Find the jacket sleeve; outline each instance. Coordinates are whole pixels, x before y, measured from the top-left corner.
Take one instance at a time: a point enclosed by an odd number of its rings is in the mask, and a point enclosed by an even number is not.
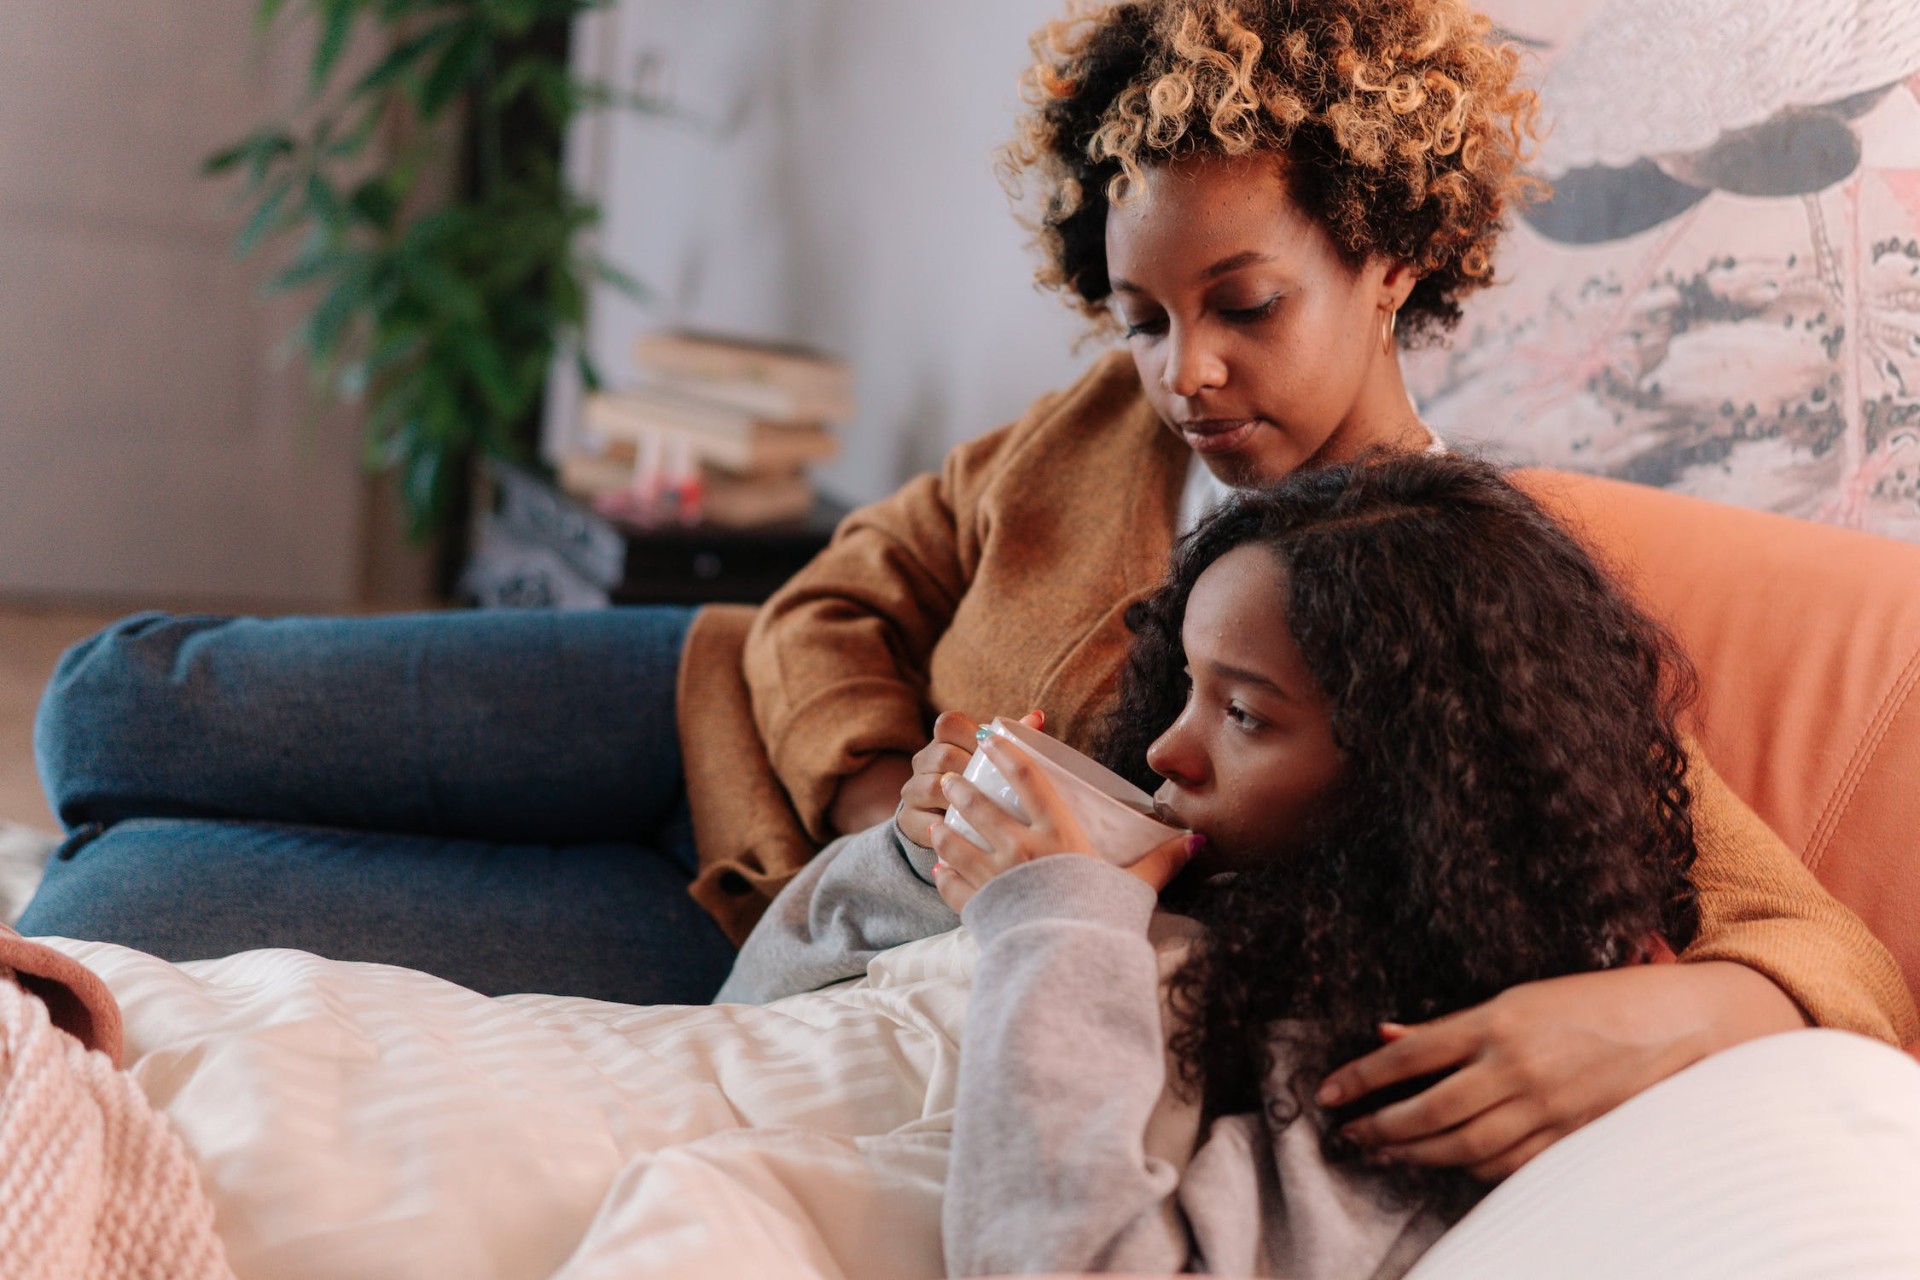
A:
[[[746,643],[743,662],[755,719],[773,765],[809,835],[821,842],[833,837],[825,815],[841,780],[882,752],[912,753],[926,745],[930,731],[926,699],[929,659],[971,583],[978,559],[974,525],[981,490],[991,481],[1014,433],[1043,416],[1048,398],[1019,423],[954,449],[938,475],[921,475],[893,495],[849,514],[828,546],[761,607]]]
[[[1734,961],[1765,975],[1785,992],[1815,1025],[1857,1032],[1901,1046],[1920,1038],[1920,1018],[1893,957],[1856,915],[1831,896],[1794,853],[1717,775],[1696,743],[1689,743],[1697,854],[1692,878],[1699,893],[1700,929],[1695,941],[1680,956],[1681,962]]]
[[[1180,1272],[1194,1259],[1178,1196],[1182,1170],[1147,1150],[1146,1134],[1165,1082],[1165,1049],[1155,953],[1145,934],[1156,899],[1148,885],[1091,857],[1069,854],[1038,859],[996,877],[969,902],[963,916],[980,946],[960,1060],[952,1157],[942,1217],[947,1271],[954,1276],[1061,1271]]]
[[[863,975],[870,960],[884,950],[957,928],[960,920],[939,896],[931,877],[934,853],[905,839],[894,820],[839,839],[820,852],[777,896],[743,944],[729,977],[715,997],[715,1003],[765,1003]]]

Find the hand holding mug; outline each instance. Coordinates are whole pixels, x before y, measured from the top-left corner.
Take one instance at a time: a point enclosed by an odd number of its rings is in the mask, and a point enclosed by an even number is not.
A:
[[[984,734],[978,746],[1005,779],[1029,819],[1019,818],[963,776],[950,773],[943,781],[943,792],[981,841],[977,843],[943,820],[931,828],[930,841],[940,860],[934,867],[936,886],[943,900],[958,914],[973,895],[994,877],[1025,862],[1063,853],[1101,857],[1078,815],[1026,750],[998,735]],[[1143,854],[1130,858],[1125,869],[1159,892],[1183,869],[1204,840],[1192,833],[1174,831]]]
[[[923,847],[932,847],[931,830],[944,819],[948,801],[941,781],[945,775],[964,773],[976,748],[979,726],[963,713],[948,710],[935,720],[933,740],[912,757],[912,775],[902,789],[897,821],[900,831],[911,841]],[[1038,730],[1044,726],[1044,714],[1036,709],[1020,719],[1022,723]]]

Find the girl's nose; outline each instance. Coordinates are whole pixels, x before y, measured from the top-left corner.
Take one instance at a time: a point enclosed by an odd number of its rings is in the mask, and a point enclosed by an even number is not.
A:
[[[1184,710],[1178,719],[1149,746],[1146,755],[1147,766],[1160,776],[1182,787],[1193,788],[1204,780],[1204,762],[1188,726],[1189,716]]]

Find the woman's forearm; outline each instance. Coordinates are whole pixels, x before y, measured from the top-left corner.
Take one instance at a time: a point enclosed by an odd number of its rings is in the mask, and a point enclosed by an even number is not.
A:
[[[842,780],[828,809],[828,819],[837,833],[849,835],[890,819],[899,803],[902,789],[912,775],[911,756],[889,752],[876,756],[860,770]]]
[[[1780,987],[1762,973],[1738,963],[1722,960],[1661,967],[1672,974],[1698,1018],[1702,1048],[1700,1057],[1764,1035],[1807,1027],[1812,1020]]]

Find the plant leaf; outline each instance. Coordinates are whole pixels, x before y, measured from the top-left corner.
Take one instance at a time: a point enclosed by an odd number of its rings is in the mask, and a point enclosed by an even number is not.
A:
[[[230,170],[244,161],[249,163],[252,169],[252,181],[258,182],[265,164],[276,158],[293,152],[296,148],[293,139],[284,132],[262,129],[255,131],[240,141],[209,156],[202,164],[202,175],[211,176]]]
[[[380,231],[391,230],[400,208],[400,199],[393,189],[392,176],[376,174],[357,185],[348,198],[348,208],[355,217]]]
[[[343,269],[356,262],[360,255],[350,252],[323,248],[305,253],[262,285],[262,296],[273,296],[311,283]]]
[[[453,19],[438,24],[396,46],[354,87],[353,96],[361,98],[411,74],[424,55],[455,36],[470,23],[465,19]]]
[[[324,0],[322,29],[313,57],[310,81],[312,90],[317,92],[323,89],[335,64],[345,48],[356,17],[356,6],[353,0]]]
[[[423,81],[416,97],[416,105],[422,117],[429,120],[434,119],[467,84],[489,53],[489,47],[484,30],[474,23],[463,23],[465,29],[456,36]]]
[[[284,176],[275,182],[264,194],[259,205],[235,239],[234,254],[238,257],[245,257],[271,232],[278,228],[282,219],[282,211],[293,186],[292,176]]]
[[[305,185],[304,210],[316,223],[330,231],[337,229],[346,217],[346,209],[333,187],[317,169],[308,173]]]
[[[310,315],[302,331],[301,341],[314,361],[325,364],[334,357],[350,323],[369,297],[368,282],[364,270],[344,272]]]

